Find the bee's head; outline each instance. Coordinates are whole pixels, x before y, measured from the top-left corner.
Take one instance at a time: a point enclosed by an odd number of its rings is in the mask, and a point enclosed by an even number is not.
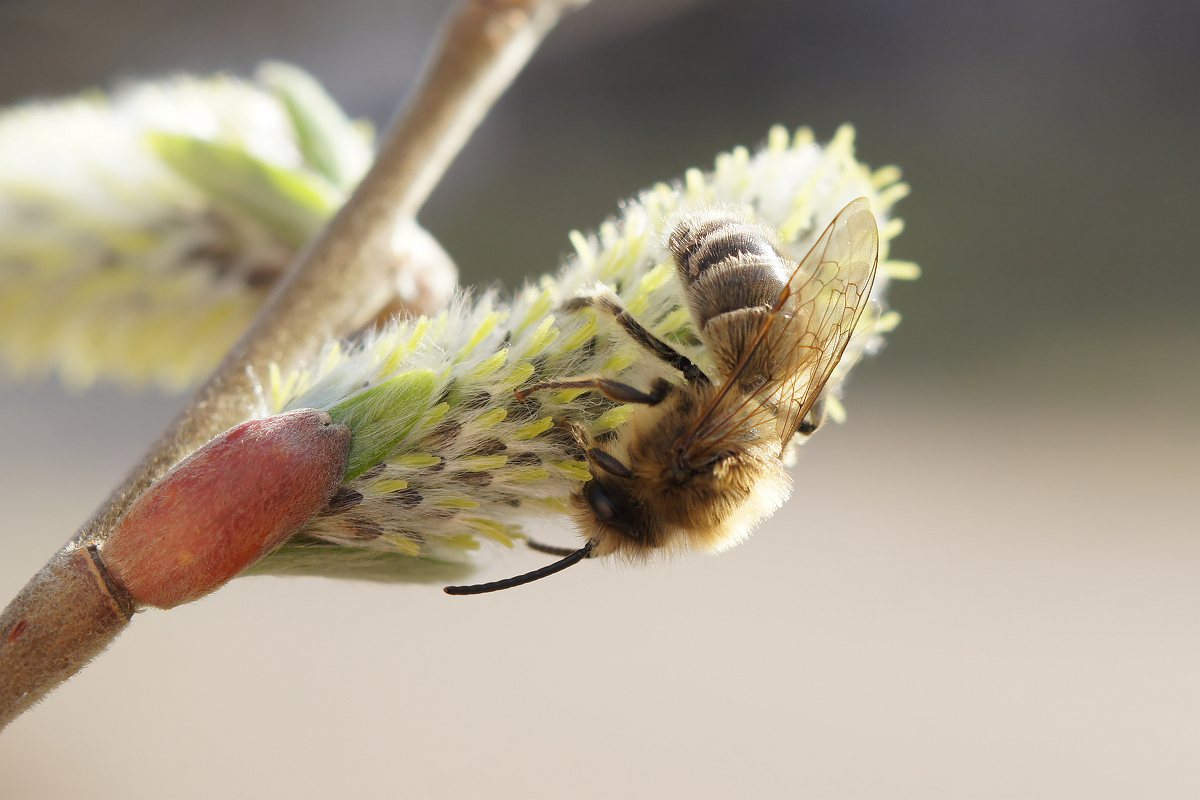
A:
[[[596,542],[595,556],[615,554],[632,557],[644,556],[661,546],[665,538],[663,529],[654,512],[633,491],[633,479],[617,477],[603,473],[590,479],[573,498],[574,516],[585,537]]]
[[[559,561],[529,573],[486,584],[445,587],[449,594],[480,594],[518,586],[548,576],[592,556],[616,555],[634,560],[689,550],[721,551],[744,539],[758,522],[781,506],[791,487],[777,457],[764,460],[746,452],[741,458],[724,458],[681,478],[678,469],[664,467],[657,471],[634,471],[602,456],[598,460],[602,465],[573,497],[574,516],[587,540],[580,550],[568,551],[537,544],[534,549],[566,556]]]
[[[688,551],[721,551],[743,540],[760,521],[778,508],[790,491],[790,483],[777,457],[764,459],[746,453],[712,463],[681,477],[673,464],[643,464],[629,478],[594,469],[593,476],[573,498],[574,516],[586,538],[595,542],[594,556],[617,555],[637,560],[659,553],[666,554]]]

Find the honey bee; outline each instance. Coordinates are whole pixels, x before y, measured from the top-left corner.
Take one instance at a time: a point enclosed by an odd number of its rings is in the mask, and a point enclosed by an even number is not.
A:
[[[755,526],[781,506],[792,489],[782,458],[794,436],[809,436],[823,421],[822,391],[843,357],[868,302],[878,260],[878,229],[866,198],[858,198],[842,209],[798,266],[780,255],[773,232],[721,211],[689,217],[678,224],[667,240],[697,333],[717,373],[710,376],[674,347],[653,335],[610,296],[579,297],[566,305],[570,311],[588,307],[611,317],[633,341],[680,374],[681,380],[655,379],[647,391],[603,376],[536,383],[516,391],[519,401],[541,390],[584,389],[639,407],[611,441],[596,443],[582,427],[570,426],[585,450],[591,478],[572,499],[574,519],[588,541],[577,551],[530,544],[564,558],[541,569],[493,583],[445,588],[450,594],[475,594],[513,587],[550,575],[589,557],[611,555],[640,558],[659,552],[721,551],[745,539]]]

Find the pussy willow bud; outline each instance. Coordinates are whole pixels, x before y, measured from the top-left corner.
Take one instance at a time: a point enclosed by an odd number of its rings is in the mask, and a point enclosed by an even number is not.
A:
[[[350,431],[319,410],[301,409],[263,419],[247,421],[217,436],[157,480],[130,508],[103,545],[102,556],[110,571],[141,604],[168,609],[198,598],[218,588],[285,541],[325,505],[341,483],[350,443]]]

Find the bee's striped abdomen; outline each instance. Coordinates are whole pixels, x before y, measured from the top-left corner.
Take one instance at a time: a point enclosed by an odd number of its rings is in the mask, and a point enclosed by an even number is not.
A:
[[[778,252],[765,232],[757,226],[727,217],[709,217],[682,222],[670,236],[669,247],[675,257],[681,280],[686,290],[690,307],[702,331],[714,317],[750,308],[771,308],[778,299],[790,276],[789,265]]]

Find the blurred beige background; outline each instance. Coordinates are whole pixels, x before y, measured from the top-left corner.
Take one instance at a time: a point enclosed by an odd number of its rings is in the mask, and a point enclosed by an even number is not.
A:
[[[891,293],[905,320],[880,358],[860,367],[848,391],[849,424],[823,431],[801,454],[794,500],[748,543],[725,555],[639,570],[589,563],[543,583],[483,598],[448,598],[432,587],[379,586],[310,579],[245,579],[190,607],[143,614],[104,656],[0,736],[0,798],[402,797],[627,798],[1194,798],[1200,795],[1200,394],[1197,254],[1200,250],[1200,8],[1193,3],[1067,2],[797,4],[781,0],[639,3],[599,0],[563,25],[464,153],[422,218],[459,261],[467,282],[516,281],[554,266],[571,227],[593,228],[622,197],[740,143],[757,143],[772,123],[811,124],[825,140],[842,120],[856,123],[864,161],[902,165],[915,193],[898,207],[908,224],[893,253],[924,265],[924,278]],[[318,74],[352,112],[382,119],[410,80],[443,3],[347,2],[0,1],[0,102],[179,69],[248,71],[261,57],[289,58]],[[101,387],[82,397],[1,380],[0,400],[0,595],[11,596],[99,503],[181,401]],[[493,566],[498,577],[541,561],[518,552]],[[566,526],[541,537],[570,541]]]

